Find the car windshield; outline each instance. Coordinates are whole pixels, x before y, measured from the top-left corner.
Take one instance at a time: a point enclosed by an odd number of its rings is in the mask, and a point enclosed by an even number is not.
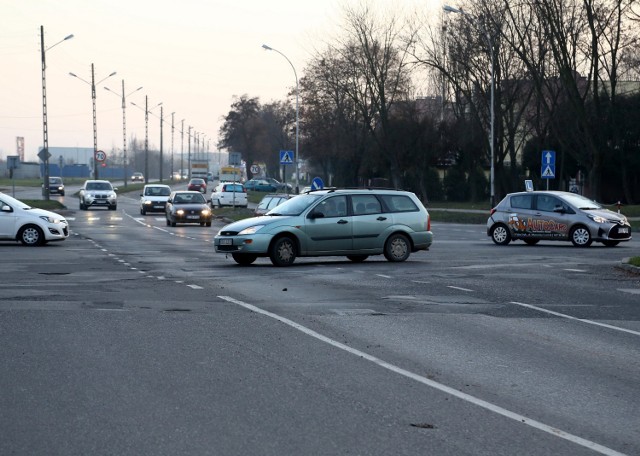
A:
[[[602,206],[594,201],[587,198],[583,196],[575,194],[564,194],[562,197],[566,202],[573,206],[583,210],[593,210],[602,209]]]
[[[199,193],[183,193],[181,194],[176,194],[173,200],[173,204],[205,204],[205,199],[203,195]]]
[[[295,216],[299,215],[311,205],[324,195],[316,194],[306,194],[304,195],[299,195],[286,201],[272,210],[265,214],[269,216]]]
[[[145,195],[150,196],[169,196],[171,191],[172,190],[168,187],[147,187],[145,190]]]
[[[112,185],[108,182],[89,182],[91,183],[87,183],[86,188],[88,190],[112,190]]]
[[[0,193],[0,206],[7,205],[14,207],[18,207],[25,210],[31,209],[31,207],[24,203],[8,195]]]
[[[56,185],[61,183],[63,181],[59,178],[51,177],[49,179],[50,184],[56,184]]]

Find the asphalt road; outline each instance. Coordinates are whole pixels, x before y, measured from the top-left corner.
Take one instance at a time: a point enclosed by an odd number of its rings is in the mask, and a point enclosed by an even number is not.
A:
[[[0,242],[0,364],[0,454],[33,455],[174,455],[178,454],[291,455],[543,455],[640,454],[640,278],[616,267],[624,257],[640,255],[638,239],[611,249],[598,244],[580,250],[564,243],[493,245],[481,225],[434,225],[435,243],[430,251],[413,254],[406,263],[392,264],[379,257],[356,265],[343,258],[300,259],[290,268],[274,268],[266,258],[247,268],[212,250],[213,237],[222,224],[167,227],[161,215],[139,216],[136,195],[121,195],[117,211],[97,210],[68,212],[72,235],[66,241],[36,249]],[[67,207],[78,207],[72,196],[66,196]]]

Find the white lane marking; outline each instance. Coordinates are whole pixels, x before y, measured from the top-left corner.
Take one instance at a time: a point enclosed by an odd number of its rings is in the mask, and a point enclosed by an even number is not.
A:
[[[187,286],[193,289],[203,289],[203,287],[196,285],[192,284],[188,284]]]
[[[536,310],[541,312],[550,314],[564,318],[579,321],[588,324],[599,326],[607,328],[640,336],[640,332],[631,330],[624,328],[611,325],[590,320],[584,319],[579,318],[553,311],[528,304],[519,302],[512,301],[511,304],[512,304]]]
[[[578,269],[574,269],[566,268],[563,270],[571,272],[576,272],[585,273],[588,271],[586,270]]]
[[[449,288],[455,289],[457,290],[469,292],[473,292],[474,290],[469,289],[455,286],[446,286]]]
[[[256,313],[272,318],[330,345],[376,364],[381,367],[448,394],[505,417],[592,450],[608,456],[625,456],[624,454],[604,446],[537,421],[510,411],[501,407],[414,373],[389,363],[369,354],[343,344],[284,317],[228,296],[218,296],[218,298],[238,305]]]
[[[617,290],[625,293],[634,294],[640,294],[640,289],[617,289]]]
[[[386,275],[381,274],[377,274],[375,275],[383,278],[391,279],[393,277]]]
[[[411,281],[414,283],[425,284],[429,284],[432,282],[427,281],[413,280]]]

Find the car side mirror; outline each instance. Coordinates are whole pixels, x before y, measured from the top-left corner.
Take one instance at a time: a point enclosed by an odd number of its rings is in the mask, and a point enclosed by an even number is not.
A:
[[[12,208],[8,205],[3,205],[0,209],[3,212],[12,212]]]
[[[322,218],[326,217],[325,216],[325,214],[319,211],[315,211],[315,210],[311,212],[308,217],[311,219]]]

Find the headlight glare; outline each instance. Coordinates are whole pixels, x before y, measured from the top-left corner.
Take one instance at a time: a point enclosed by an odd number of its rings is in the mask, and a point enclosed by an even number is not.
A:
[[[258,231],[266,225],[256,225],[246,228],[238,233],[238,235],[247,235],[256,233]]]
[[[589,216],[594,222],[602,224],[604,223],[608,223],[608,220],[605,218],[600,216],[594,215],[589,215]]]

